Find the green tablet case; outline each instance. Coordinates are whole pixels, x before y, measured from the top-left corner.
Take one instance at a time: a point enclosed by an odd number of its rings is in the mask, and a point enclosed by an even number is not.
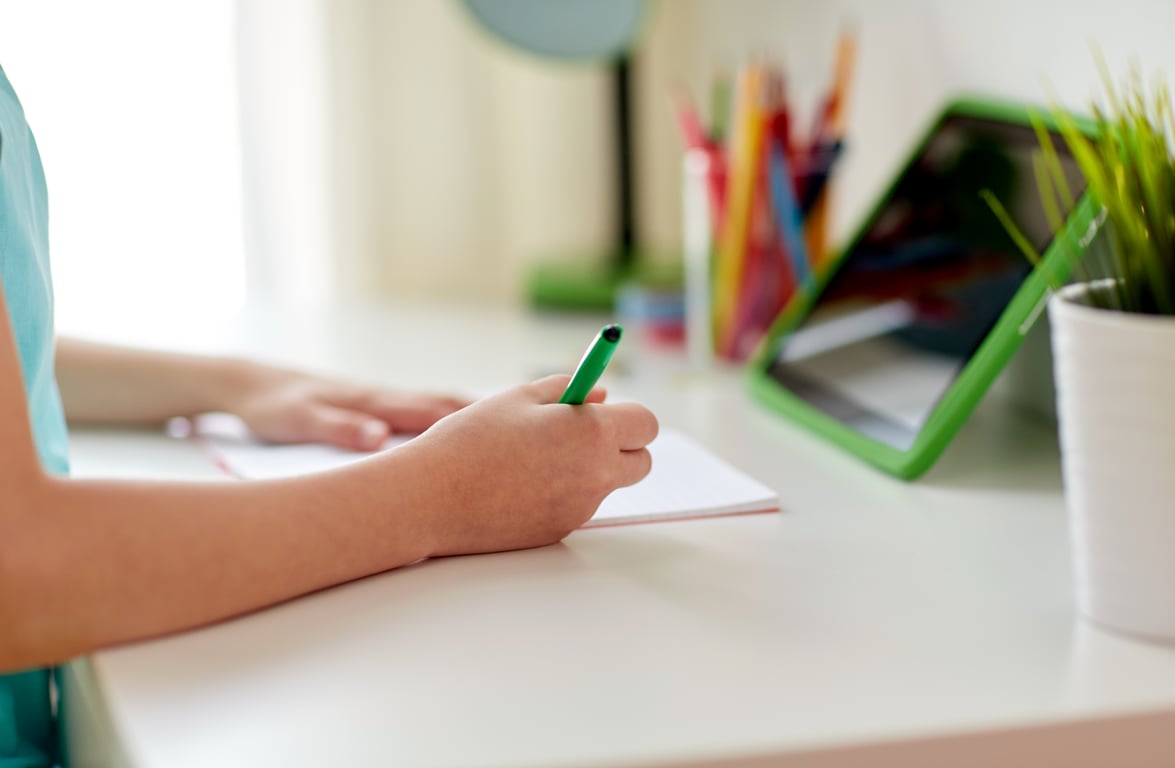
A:
[[[1079,199],[1044,254],[1040,265],[1029,273],[992,328],[935,405],[908,448],[901,449],[868,436],[824,413],[784,387],[768,373],[781,341],[799,327],[890,197],[908,168],[913,164],[943,121],[956,115],[1030,126],[1033,113],[1051,130],[1058,128],[1049,110],[978,98],[966,98],[951,102],[931,125],[884,194],[839,255],[828,261],[808,290],[799,290],[770,328],[746,367],[746,376],[751,392],[769,407],[885,471],[905,479],[915,479],[933,465],[1012,356],[1038,317],[1043,313],[1050,293],[1044,274],[1066,275],[1071,257],[1097,228],[1096,218],[1100,208],[1086,193]],[[1090,120],[1078,118],[1081,128],[1091,131]]]

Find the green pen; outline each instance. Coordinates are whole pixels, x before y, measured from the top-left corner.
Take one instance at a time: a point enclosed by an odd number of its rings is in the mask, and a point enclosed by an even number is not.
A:
[[[621,337],[622,329],[619,325],[612,324],[604,327],[597,335],[578,365],[572,378],[558,402],[564,404],[582,404],[603,373],[610,360]]]

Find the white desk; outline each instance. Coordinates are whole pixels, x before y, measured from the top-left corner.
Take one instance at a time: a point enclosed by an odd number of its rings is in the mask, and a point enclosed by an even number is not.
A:
[[[672,354],[636,360],[639,344],[629,337],[610,387],[652,405],[663,423],[693,434],[731,462],[780,490],[783,513],[575,532],[561,545],[525,552],[431,561],[339,587],[203,630],[100,653],[67,671],[77,765],[188,766],[497,766],[810,765],[1175,764],[1175,652],[1103,633],[1074,618],[1057,452],[1052,432],[989,400],[932,472],[914,485],[892,480],[775,417],[747,398],[734,369],[687,376]],[[320,316],[313,313],[206,330],[189,348],[232,350],[415,386],[495,388],[575,365],[599,318],[535,318],[520,311],[421,306]],[[152,434],[89,432],[74,436],[77,473],[217,478],[217,473],[192,445]]]

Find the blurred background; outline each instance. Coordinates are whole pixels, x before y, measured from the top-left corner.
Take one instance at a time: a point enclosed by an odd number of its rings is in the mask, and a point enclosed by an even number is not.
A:
[[[527,302],[527,274],[537,263],[588,263],[606,258],[617,237],[614,73],[608,62],[570,63],[545,59],[512,47],[484,30],[459,0],[0,0],[0,62],[17,90],[39,140],[50,187],[53,254],[60,330],[77,333],[149,321],[178,327],[236,311],[250,301],[295,305],[416,300]],[[807,125],[830,80],[837,36],[846,23],[856,29],[858,51],[847,121],[847,150],[837,176],[832,239],[842,239],[882,188],[929,119],[950,95],[966,92],[1085,107],[1100,87],[1090,43],[1098,44],[1116,74],[1136,63],[1147,76],[1175,71],[1175,1],[918,0],[663,0],[647,3],[631,55],[633,237],[644,260],[671,263],[681,257],[681,147],[671,94],[685,88],[705,112],[712,80],[754,56],[778,60],[789,74],[789,94],[801,126]]]

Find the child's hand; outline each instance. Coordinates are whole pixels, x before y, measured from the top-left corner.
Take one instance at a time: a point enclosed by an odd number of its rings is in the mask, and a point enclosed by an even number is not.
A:
[[[570,377],[556,375],[485,399],[445,419],[394,453],[413,456],[425,498],[399,498],[399,502],[423,511],[420,523],[431,543],[429,555],[452,555],[532,547],[557,542],[589,519],[602,500],[615,489],[638,482],[650,471],[651,458],[646,446],[658,434],[657,420],[649,410],[636,403],[603,404],[604,391],[596,388],[583,405],[564,405],[557,403]],[[399,493],[412,494],[404,486]]]
[[[243,420],[254,434],[263,440],[278,443],[318,442],[361,451],[378,449],[392,433],[417,434],[427,429],[438,420],[468,405],[469,401],[461,398],[380,388],[333,380],[297,372],[257,366],[248,378],[248,383],[230,405],[229,410]]]

